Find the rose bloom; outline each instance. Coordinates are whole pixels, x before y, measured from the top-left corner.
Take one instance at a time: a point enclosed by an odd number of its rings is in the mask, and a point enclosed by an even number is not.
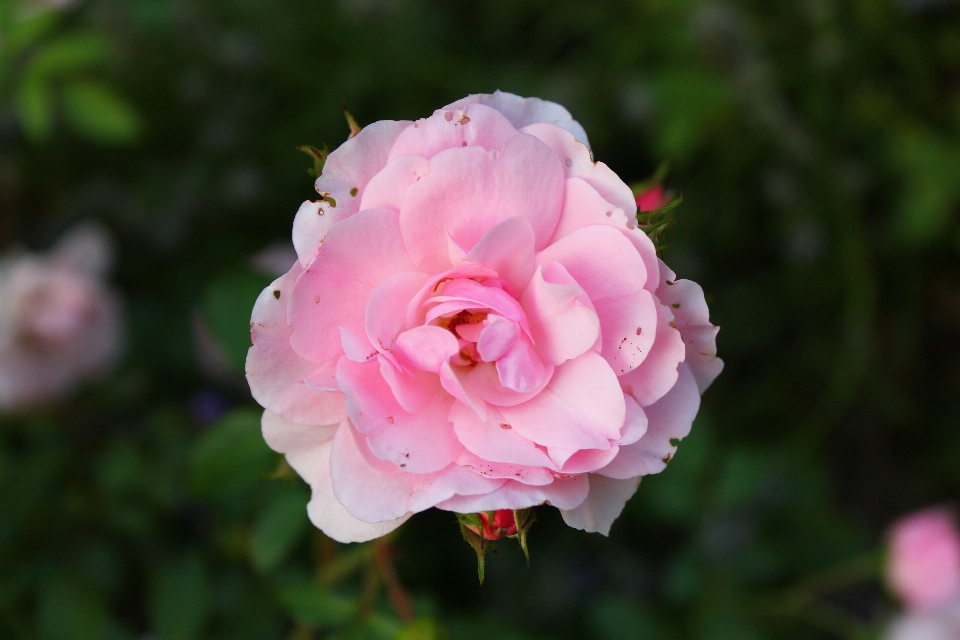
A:
[[[952,514],[946,509],[929,509],[908,516],[897,522],[891,529],[887,570],[887,579],[892,589],[910,610],[921,611],[935,611],[960,597],[960,535]]]
[[[367,126],[330,155],[315,186],[323,199],[302,204],[294,222],[292,240],[300,260],[261,294],[252,313],[252,341],[246,369],[253,396],[264,406],[264,438],[313,487],[309,518],[328,535],[340,541],[364,541],[390,532],[415,513],[432,507],[464,513],[554,505],[572,527],[606,534],[644,475],[661,472],[692,425],[703,391],[722,370],[702,289],[691,281],[677,280],[636,222],[636,201],[629,187],[603,163],[594,162],[582,127],[560,105],[500,92],[466,97],[417,122],[380,121]]]
[[[93,380],[105,374],[116,360],[121,344],[121,330],[118,300],[103,281],[111,260],[110,245],[104,232],[97,227],[84,226],[72,231],[45,255],[24,253],[0,260],[0,409],[7,410],[24,408],[63,397],[83,382]]]

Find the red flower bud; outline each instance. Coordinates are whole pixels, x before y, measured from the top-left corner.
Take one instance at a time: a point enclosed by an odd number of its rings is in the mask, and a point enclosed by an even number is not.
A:
[[[513,510],[499,510],[494,513],[492,521],[489,515],[490,512],[481,512],[478,514],[483,526],[482,537],[487,540],[496,540],[506,537],[517,535],[517,529]],[[479,535],[480,531],[475,531]]]
[[[660,185],[656,185],[637,194],[636,199],[636,203],[641,212],[653,211],[662,207],[669,203],[665,196],[663,187]]]

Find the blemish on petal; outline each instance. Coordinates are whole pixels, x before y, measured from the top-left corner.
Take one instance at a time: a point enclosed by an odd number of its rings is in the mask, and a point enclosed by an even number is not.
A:
[[[611,217],[613,212],[611,211],[607,211],[606,214],[607,217]]]
[[[316,296],[315,301],[316,304],[318,304],[322,301],[321,300],[320,296]]]
[[[638,335],[638,336],[642,334],[642,327],[638,327],[636,331],[636,335]]]
[[[675,309],[679,309],[681,306],[681,304],[679,303],[675,303],[671,304],[671,307]]]
[[[350,191],[350,195],[354,197],[356,197],[357,193],[358,193],[358,189],[357,187],[353,187]]]
[[[451,112],[447,111],[444,116],[446,121],[452,121],[453,117],[453,115]]]
[[[571,159],[567,159],[565,163],[567,167],[572,167],[572,163],[573,164]]]
[[[279,290],[274,290],[273,293],[275,299],[279,300],[281,296],[281,291]]]
[[[500,428],[506,430],[512,429],[512,427],[510,424],[506,423],[500,423]]]
[[[465,114],[459,119],[460,124],[465,124],[470,122],[470,118]]]
[[[463,141],[461,146],[464,147],[468,146],[467,145],[467,142],[465,141]]]
[[[387,423],[390,424],[394,424],[395,422],[394,418],[392,417],[388,417],[387,419]]]

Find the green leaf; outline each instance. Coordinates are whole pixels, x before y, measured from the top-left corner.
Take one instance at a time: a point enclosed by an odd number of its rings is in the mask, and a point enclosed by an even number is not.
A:
[[[307,497],[299,490],[290,488],[273,501],[261,515],[253,527],[249,542],[250,559],[254,567],[263,572],[269,571],[278,566],[301,539],[308,528],[308,521],[306,509]]]
[[[189,482],[194,491],[201,494],[208,494],[223,490],[252,484],[274,467],[275,457],[263,440],[260,429],[260,412],[248,409],[239,409],[228,414],[206,432],[194,446],[190,453],[189,468]]]
[[[514,520],[517,527],[517,534],[518,541],[526,559],[528,566],[530,563],[530,558],[527,540],[528,531],[536,520],[535,508],[532,507],[520,510],[514,510]]]
[[[60,16],[57,11],[50,10],[39,12],[13,21],[5,40],[6,55],[12,57],[28,47],[48,33],[58,24]]]
[[[485,554],[487,549],[491,547],[491,543],[468,527],[461,518],[461,514],[457,514],[461,533],[464,539],[474,550],[477,556],[479,582],[482,586],[485,576]],[[478,530],[482,531],[482,527]]]
[[[77,81],[64,86],[64,105],[67,118],[79,133],[93,140],[105,143],[116,144],[128,143],[138,138],[142,130],[140,117],[130,104],[119,94],[109,87],[101,83],[93,81]]]
[[[202,314],[207,326],[230,365],[237,374],[242,373],[248,349],[251,345],[250,334],[250,319],[253,306],[260,293],[272,280],[272,276],[247,269],[241,269],[228,273],[212,282],[205,293],[202,303]]]
[[[29,76],[36,76],[46,79],[54,76],[63,77],[83,71],[88,71],[106,62],[110,52],[109,42],[105,37],[92,33],[79,33],[60,37],[43,47],[31,60],[25,73]]]
[[[28,77],[23,81],[18,89],[15,99],[21,126],[26,137],[34,143],[42,142],[49,139],[53,128],[54,112],[53,97],[49,86],[45,81],[38,78]]]
[[[349,622],[358,613],[359,605],[357,601],[337,595],[313,583],[304,583],[286,587],[279,592],[279,599],[292,616],[300,622],[315,627],[334,627],[341,626]]]
[[[45,637],[51,640],[98,640],[124,637],[122,631],[109,616],[104,603],[95,591],[63,576],[48,577],[40,596],[39,607],[39,621]]]
[[[191,555],[171,563],[163,563],[152,584],[150,596],[150,618],[155,640],[190,640],[201,637],[203,625],[209,611],[210,599],[210,589],[208,576],[201,557]]]

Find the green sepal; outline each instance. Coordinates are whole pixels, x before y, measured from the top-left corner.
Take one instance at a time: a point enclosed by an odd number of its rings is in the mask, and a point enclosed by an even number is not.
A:
[[[343,112],[350,130],[349,138],[353,138],[360,132],[362,128],[357,122],[353,115],[348,111],[345,103],[343,107]]]
[[[319,149],[311,145],[296,145],[295,148],[311,157],[313,161],[313,167],[307,170],[308,175],[314,178],[318,178],[321,174],[327,157],[330,151],[325,143],[323,148]]]
[[[676,223],[676,219],[672,215],[673,210],[677,208],[683,201],[683,196],[681,193],[664,206],[654,210],[645,212],[638,212],[637,217],[640,227],[648,236],[654,244],[658,253],[666,248],[663,242],[663,235],[665,231]]]
[[[517,527],[517,532],[516,536],[529,566],[530,560],[527,538],[527,534],[531,526],[536,520],[535,511],[533,507],[514,511],[513,510],[514,520]]]
[[[474,532],[468,525],[464,524],[464,519],[475,518],[478,523],[480,518],[474,514],[464,516],[457,514],[462,535],[465,541],[473,548],[477,555],[479,583],[483,585],[485,574],[485,554],[490,545],[482,536]]]

